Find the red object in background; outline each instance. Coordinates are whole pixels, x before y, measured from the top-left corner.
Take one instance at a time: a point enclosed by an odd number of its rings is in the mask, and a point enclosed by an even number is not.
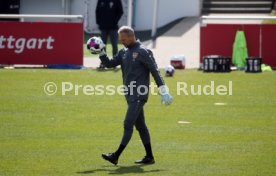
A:
[[[171,63],[170,64],[176,69],[185,69],[185,65],[183,65],[183,62],[179,60],[172,60],[170,61]]]
[[[203,57],[209,55],[217,55],[228,56],[232,57],[232,53],[233,45],[235,37],[237,31],[240,30],[244,31],[246,37],[248,52],[248,56],[253,56],[262,57],[263,63],[267,64],[273,67],[276,67],[276,51],[275,47],[276,35],[276,25],[262,24],[207,24],[207,26],[201,27],[200,32],[200,61],[202,64]]]
[[[62,64],[83,65],[83,23],[51,23],[47,22],[43,23],[31,22],[0,22],[0,64],[11,64],[9,65],[18,64],[39,65]]]
[[[262,30],[261,28],[262,34],[262,63],[267,64],[273,67],[276,67],[276,25],[272,25],[266,24],[264,25],[262,25]]]
[[[185,69],[186,61],[185,56],[183,55],[177,55],[173,56],[170,60],[170,64],[176,69]]]

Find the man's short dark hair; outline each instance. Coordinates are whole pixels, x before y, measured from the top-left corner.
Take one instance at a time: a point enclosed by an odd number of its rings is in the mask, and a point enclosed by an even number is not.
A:
[[[119,28],[121,29],[118,30],[118,34],[124,33],[128,35],[129,36],[134,36],[135,35],[134,31],[131,27],[127,26],[123,26]]]

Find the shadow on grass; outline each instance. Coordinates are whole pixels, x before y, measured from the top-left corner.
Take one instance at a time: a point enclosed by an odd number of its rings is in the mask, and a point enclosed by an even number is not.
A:
[[[90,170],[75,172],[78,174],[97,174],[99,172],[108,172],[108,174],[118,175],[125,174],[146,173],[150,173],[164,171],[159,169],[149,170],[146,171],[142,168],[147,165],[134,165],[130,166],[116,166],[115,169],[111,168],[110,167],[110,166],[103,166],[103,169],[100,169]]]

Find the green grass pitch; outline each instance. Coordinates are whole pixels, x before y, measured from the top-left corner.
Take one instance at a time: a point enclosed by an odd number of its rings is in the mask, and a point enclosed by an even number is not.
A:
[[[174,103],[170,106],[166,107],[161,104],[159,96],[151,96],[145,107],[146,120],[151,133],[152,143],[156,164],[147,166],[136,166],[133,162],[145,155],[144,150],[136,130],[129,144],[119,160],[119,165],[116,167],[108,163],[101,158],[101,153],[114,151],[118,147],[123,131],[123,122],[126,109],[126,103],[122,95],[108,96],[85,95],[81,93],[76,97],[72,91],[63,97],[59,89],[56,95],[49,96],[44,93],[43,88],[45,83],[51,81],[60,86],[61,82],[71,82],[75,84],[88,85],[111,84],[118,85],[122,84],[120,71],[99,72],[91,70],[59,70],[37,69],[24,69],[8,70],[0,69],[0,176],[18,176],[45,175],[61,176],[74,175],[140,175],[153,175],[226,176],[250,176],[254,175],[267,176],[276,176],[276,72],[271,72],[256,74],[248,74],[238,71],[224,74],[204,73],[194,70],[176,71],[174,78],[164,78],[174,98]],[[211,80],[218,84],[227,85],[230,79],[233,84],[233,96],[208,96],[176,95],[176,83],[180,81],[189,84],[201,85],[210,84]],[[178,121],[187,121],[191,124],[179,124]],[[215,103],[227,103],[223,106],[216,106]]]

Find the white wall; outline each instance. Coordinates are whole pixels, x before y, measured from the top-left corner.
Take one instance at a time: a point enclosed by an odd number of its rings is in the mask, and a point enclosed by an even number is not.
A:
[[[197,16],[200,14],[200,10],[201,0],[159,0],[158,26],[161,27],[179,18],[187,16]],[[20,11],[21,14],[65,14],[65,7],[62,6],[62,0],[21,0],[21,4]],[[96,24],[95,15],[95,11],[97,0],[70,0],[71,6],[69,10],[70,14],[79,14],[83,15],[85,19],[84,28],[88,32],[98,32],[98,27]],[[136,12],[134,19],[134,26],[135,30],[150,30],[152,26],[153,8],[154,0],[133,0],[136,1],[136,7],[134,11]],[[122,0],[124,8],[124,14],[122,18],[119,23],[121,25],[127,25],[127,4],[128,0]],[[25,21],[35,21],[32,19],[28,19]],[[50,21],[45,19],[39,21]],[[53,20],[56,21],[63,21],[61,20]]]
[[[189,16],[199,16],[200,14],[200,10],[201,0],[159,0],[158,26],[159,27],[163,26],[179,18]],[[153,0],[136,0],[136,15],[134,21],[134,25],[136,30],[147,30],[151,29],[152,25],[153,8],[154,2]]]
[[[83,15],[84,17],[84,29],[86,32],[93,33],[99,33],[98,27],[96,23],[95,11],[97,3],[97,0],[68,0],[66,1],[70,1],[69,14],[74,15]],[[66,8],[62,2],[64,1],[62,0],[21,0],[20,14],[66,14]],[[119,25],[126,25],[127,23],[127,4],[128,0],[121,0],[123,5],[124,11],[124,13],[122,17],[119,22]],[[61,19],[54,20],[52,19],[36,19],[26,18],[25,21],[55,21],[53,22],[65,21]]]
[[[84,19],[84,29],[85,31],[90,33],[94,32],[98,33],[99,32],[97,27],[96,22],[95,15],[96,3],[95,2],[97,2],[96,0],[71,0],[71,14],[74,15],[80,14],[83,15]],[[96,1],[94,2],[92,1]]]
[[[62,1],[60,0],[21,0],[20,5],[20,13],[22,14],[26,13],[31,14],[62,14],[64,13],[64,9],[62,7]]]
[[[21,0],[20,5],[20,14],[64,14],[65,10],[62,6],[62,1],[60,0]],[[50,20],[44,19],[38,19],[40,20],[34,19],[25,19],[25,21],[50,21]],[[62,21],[60,20],[51,20],[52,21]]]
[[[98,25],[96,23],[96,18],[95,13],[97,2],[97,0],[71,0],[71,14],[76,15],[78,14],[82,14],[84,17],[84,28],[86,32],[91,33],[99,33]],[[123,9],[124,13],[119,22],[119,26],[128,24],[127,23],[127,4],[128,0],[120,0],[122,1]]]

